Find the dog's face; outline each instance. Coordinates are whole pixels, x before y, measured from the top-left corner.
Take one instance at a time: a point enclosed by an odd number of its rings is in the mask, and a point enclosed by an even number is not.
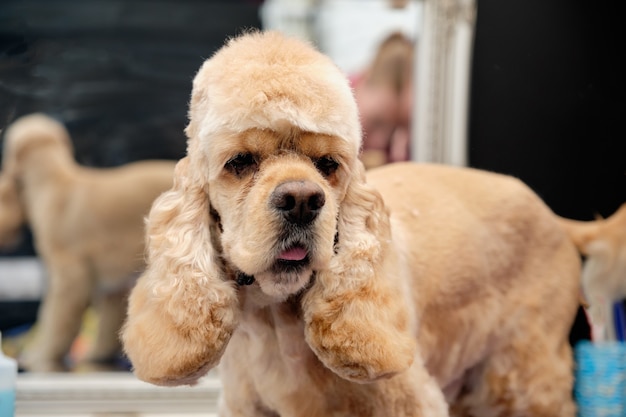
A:
[[[334,252],[338,213],[357,159],[361,135],[356,104],[346,78],[331,60],[301,42],[273,33],[251,35],[232,40],[203,66],[195,77],[190,106],[190,122],[186,130],[189,139],[188,156],[195,184],[208,184],[210,210],[220,224],[218,244],[223,259],[232,270],[256,278],[254,286],[273,301],[282,300],[306,287],[314,271],[326,268]]]
[[[272,299],[282,300],[306,287],[314,271],[326,268],[333,254],[337,230],[338,211],[346,191],[349,175],[349,167],[354,158],[351,147],[345,142],[331,135],[306,132],[291,128],[282,130],[250,129],[229,138],[222,138],[208,150],[209,165],[222,167],[208,186],[213,215],[219,217],[223,256],[233,269],[254,277],[261,291]]]

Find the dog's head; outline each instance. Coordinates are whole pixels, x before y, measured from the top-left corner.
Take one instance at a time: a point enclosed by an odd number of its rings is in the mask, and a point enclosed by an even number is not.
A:
[[[366,357],[367,343],[344,343],[349,333],[362,331],[354,322],[367,318],[377,307],[381,313],[387,305],[372,307],[362,295],[375,291],[385,292],[385,283],[376,276],[389,238],[388,217],[379,195],[365,184],[363,167],[358,158],[361,136],[357,107],[347,79],[330,59],[303,42],[270,32],[249,34],[233,39],[204,64],[194,79],[189,115],[187,156],[177,164],[174,188],[155,200],[147,224],[148,267],[130,297],[128,320],[123,335],[125,347],[140,378],[160,384],[189,382],[217,363],[239,321],[239,286],[248,285],[246,292],[259,304],[280,302],[307,289],[307,298],[303,303],[305,318],[313,323],[306,339],[324,363],[344,377],[367,380],[394,373],[410,364],[412,357],[411,346],[402,355],[401,365],[387,365],[387,359]],[[362,318],[345,322],[342,315],[364,311]],[[375,365],[361,373],[361,363],[375,360]],[[370,320],[368,328],[393,328],[396,324],[377,326]],[[342,354],[358,345],[358,355]],[[336,320],[337,325],[326,326],[325,319]],[[377,350],[397,359],[393,351]],[[336,310],[340,298],[346,309]],[[380,317],[396,319],[396,314],[384,314]],[[375,339],[385,339],[383,329]],[[156,330],[155,322],[165,327]]]
[[[357,109],[347,79],[328,58],[298,41],[273,33],[256,34],[233,40],[202,66],[194,81],[190,111],[188,159],[190,168],[196,170],[197,182],[208,185],[208,199],[213,220],[220,223],[222,254],[227,264],[238,272],[254,278],[265,295],[280,300],[302,289],[309,281],[312,271],[327,267],[334,250],[338,212],[354,170],[360,145],[360,132]]]
[[[71,157],[71,144],[68,133],[64,127],[53,119],[43,114],[31,114],[18,119],[11,124],[4,134],[2,160],[2,171],[0,175],[0,249],[9,249],[15,246],[19,242],[22,235],[22,228],[26,220],[26,215],[22,204],[24,175],[28,173],[34,178],[41,169],[59,153],[64,157]]]

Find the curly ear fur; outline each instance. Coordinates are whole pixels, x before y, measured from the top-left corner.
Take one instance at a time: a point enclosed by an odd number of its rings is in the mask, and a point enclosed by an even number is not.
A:
[[[384,273],[389,262],[393,262],[395,257],[388,250],[391,236],[388,212],[379,193],[365,183],[364,169],[358,161],[358,166],[341,207],[338,222],[339,243],[336,254],[327,270],[317,272],[315,281],[303,300],[306,341],[326,366],[345,379],[361,382],[366,382],[393,375],[409,368],[414,360],[415,342],[408,330],[408,316],[399,289]]]
[[[153,205],[147,221],[147,268],[130,295],[127,321],[122,331],[123,344],[138,378],[151,383],[162,385],[192,384],[218,363],[238,322],[239,308],[237,293],[232,281],[227,281],[218,255],[211,244],[210,232],[208,192],[200,185],[206,183],[190,179],[189,158],[183,158],[176,166],[173,188],[160,196]]]

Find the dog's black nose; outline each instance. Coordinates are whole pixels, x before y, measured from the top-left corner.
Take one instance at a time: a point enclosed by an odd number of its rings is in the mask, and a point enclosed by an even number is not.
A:
[[[281,184],[275,188],[270,197],[270,203],[281,212],[287,221],[296,224],[307,224],[314,220],[325,203],[325,195],[322,189],[319,185],[312,182],[303,180],[304,181],[289,181]]]

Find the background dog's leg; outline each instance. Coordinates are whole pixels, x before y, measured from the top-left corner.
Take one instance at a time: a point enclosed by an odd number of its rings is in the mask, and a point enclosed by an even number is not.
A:
[[[122,291],[115,292],[102,295],[97,301],[96,305],[98,316],[98,322],[97,333],[93,344],[86,359],[87,361],[103,365],[105,368],[113,366],[112,362],[121,351],[121,342],[118,334],[121,328],[126,315],[127,293]]]
[[[52,371],[57,371],[65,369],[64,359],[68,353],[75,338],[79,333],[82,322],[83,315],[89,303],[92,287],[92,281],[88,275],[88,270],[79,260],[56,253],[53,260],[45,263],[48,267],[48,286],[38,315],[36,335],[32,347],[32,352],[27,354],[25,366],[30,370],[43,372]]]

